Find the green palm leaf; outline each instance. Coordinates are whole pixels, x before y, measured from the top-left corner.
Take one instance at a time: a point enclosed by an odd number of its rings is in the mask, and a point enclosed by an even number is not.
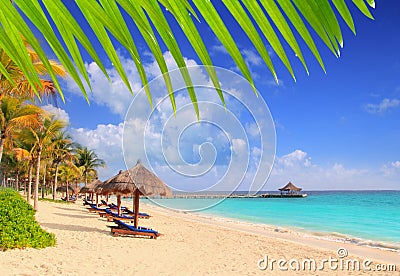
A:
[[[161,51],[161,44],[166,46],[175,60],[186,84],[197,115],[199,116],[197,100],[190,76],[180,49],[165,13],[170,13],[179,25],[203,64],[208,66],[207,71],[223,103],[224,102],[220,85],[215,72],[212,68],[212,62],[202,38],[196,26],[195,21],[205,22],[215,34],[245,77],[254,88],[254,81],[230,30],[226,25],[212,2],[208,0],[74,0],[97,39],[89,40],[81,26],[77,23],[72,12],[59,0],[43,0],[43,5],[34,0],[15,0],[13,5],[9,0],[0,0],[1,9],[0,14],[0,48],[20,67],[30,85],[35,89],[40,88],[40,81],[24,48],[24,39],[30,44],[43,63],[61,96],[61,87],[47,57],[29,25],[25,21],[25,17],[37,28],[87,99],[87,92],[82,77],[90,89],[90,84],[78,43],[80,43],[109,79],[103,62],[99,57],[95,44],[99,42],[128,89],[132,91],[127,75],[117,54],[117,47],[123,47],[130,53],[146,91],[150,103],[152,102],[151,95],[147,87],[147,76],[136,45],[137,39],[132,36],[128,27],[133,21],[155,59],[164,77],[169,96],[174,110],[176,106],[167,66]],[[315,57],[325,72],[325,67],[310,31],[313,30],[321,39],[334,55],[339,56],[344,41],[338,18],[342,18],[349,28],[355,33],[355,25],[348,6],[352,2],[366,17],[373,18],[369,7],[375,8],[375,0],[262,0],[258,1],[244,0],[222,0],[225,6],[245,32],[275,78],[276,74],[273,63],[261,38],[262,34],[282,61],[293,77],[295,73],[288,58],[289,51],[293,51],[307,71],[307,65],[296,37],[293,33],[295,29]],[[4,66],[0,64],[0,74],[12,82]],[[279,39],[279,34],[286,41],[286,46]],[[119,45],[115,45],[114,40],[119,41]],[[302,21],[304,17],[309,25]]]

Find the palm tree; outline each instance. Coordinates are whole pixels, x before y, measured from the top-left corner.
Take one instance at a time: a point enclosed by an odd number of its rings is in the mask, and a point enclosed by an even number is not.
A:
[[[28,72],[35,72],[38,76],[38,83],[34,84],[26,79],[26,73],[7,53],[4,49],[0,48],[0,67],[4,67],[4,72],[0,72],[0,101],[4,96],[8,96],[28,98],[32,99],[36,96],[54,96],[57,90],[53,82],[44,78],[48,73],[48,70],[35,51],[32,50],[28,43],[24,40],[24,42],[29,58],[32,63],[32,70]],[[53,60],[49,60],[50,67],[57,76],[66,76],[66,72],[63,66],[59,63]]]
[[[27,197],[27,201],[29,204],[31,200],[32,190],[31,192],[32,186],[32,177],[33,167],[36,161],[34,149],[34,143],[33,139],[26,139],[27,133],[30,133],[27,128],[23,128],[16,131],[15,135],[13,151],[17,153],[15,154],[20,157],[20,161],[19,165],[21,168],[23,163],[27,168],[28,174],[28,183],[25,184],[25,189],[27,191],[26,195]],[[26,189],[26,185],[28,188]]]
[[[102,159],[98,158],[97,154],[92,150],[91,150],[86,147],[78,146],[77,149],[77,159],[76,166],[80,168],[82,170],[82,174],[84,178],[85,186],[88,182],[88,180],[91,173],[95,173],[94,178],[97,174],[96,168],[103,167],[105,167],[105,163]]]
[[[42,112],[39,108],[33,105],[25,104],[22,100],[8,96],[4,96],[0,104],[0,132],[1,130],[0,139],[0,161],[1,163],[4,147],[7,141],[11,142],[12,134],[23,127],[35,126],[39,125],[39,114]]]
[[[72,164],[67,164],[69,165],[64,164],[62,166],[61,164],[59,171],[60,171],[59,176],[61,179],[61,181],[65,183],[66,187],[66,197],[67,201],[69,197],[69,185],[70,181],[75,181],[81,179],[82,175],[82,173],[81,171],[76,165]]]
[[[40,176],[40,172],[41,156],[46,145],[50,145],[56,134],[63,129],[66,125],[66,123],[60,120],[54,118],[54,116],[50,116],[44,115],[42,118],[42,125],[36,127],[32,127],[25,131],[23,133],[22,139],[33,142],[34,146],[33,148],[34,150],[36,162],[35,175],[34,198],[34,209],[38,211],[38,191]]]
[[[148,0],[144,1],[114,0],[77,0],[67,6],[60,0],[44,0],[42,5],[33,0],[18,0],[14,1],[2,1],[2,6],[0,36],[4,37],[3,45],[16,47],[4,47],[4,50],[24,72],[34,72],[32,63],[25,53],[19,51],[24,44],[21,34],[37,53],[58,89],[57,79],[43,50],[19,11],[31,21],[51,47],[58,58],[78,85],[86,97],[86,89],[80,76],[90,85],[88,76],[76,39],[83,46],[108,78],[107,72],[94,47],[95,39],[89,39],[79,22],[84,18],[76,19],[71,11],[79,9],[106,53],[128,88],[131,89],[126,73],[116,53],[116,48],[110,38],[112,36],[130,53],[145,87],[148,81],[135,42],[138,38],[132,36],[127,24],[135,24],[156,60],[165,79],[174,110],[175,104],[167,68],[158,43],[164,43],[176,61],[187,84],[190,88],[191,80],[171,27],[171,23],[166,18],[166,14],[176,20],[203,64],[210,66],[208,72],[218,93],[223,100],[217,77],[212,67],[211,59],[196,26],[197,21],[206,22],[237,65],[246,79],[253,85],[252,77],[232,35],[232,31],[225,24],[220,14],[222,9],[226,9],[246,34],[276,79],[276,72],[263,40],[265,38],[294,78],[294,73],[287,55],[288,50],[284,48],[279,37],[279,33],[303,64],[308,73],[307,66],[294,31],[303,39],[325,71],[324,65],[313,38],[310,33],[310,28],[316,33],[335,56],[339,56],[343,41],[341,26],[338,22],[338,18],[342,18],[355,34],[355,26],[347,3],[343,0],[322,0],[314,1],[292,0],[240,0],[222,0],[224,7],[216,9],[212,1],[206,0]],[[352,2],[366,17],[373,18],[368,7],[375,7],[375,0],[353,0]],[[28,81],[34,84],[39,84],[36,74],[25,74]],[[193,88],[187,90],[198,114],[196,99]],[[65,45],[55,35],[57,28]],[[56,27],[51,26],[46,14],[51,18]],[[5,69],[0,66],[0,72],[4,73]],[[5,78],[11,79],[6,73]],[[15,34],[10,37],[5,34]],[[150,90],[148,94],[151,103]]]
[[[53,139],[53,146],[51,152],[53,163],[55,167],[54,179],[53,184],[53,201],[56,197],[56,193],[58,178],[59,166],[62,164],[74,165],[72,161],[76,161],[77,157],[73,154],[76,146],[72,141],[71,136],[64,131],[61,131],[56,133]]]

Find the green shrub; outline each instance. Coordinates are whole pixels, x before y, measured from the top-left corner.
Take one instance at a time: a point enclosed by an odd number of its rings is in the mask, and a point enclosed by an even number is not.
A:
[[[16,248],[27,248],[25,247],[42,248],[56,245],[55,235],[47,232],[40,228],[40,226],[34,216],[35,212],[31,205],[30,205],[15,191],[11,189],[0,190],[0,250],[4,250]]]

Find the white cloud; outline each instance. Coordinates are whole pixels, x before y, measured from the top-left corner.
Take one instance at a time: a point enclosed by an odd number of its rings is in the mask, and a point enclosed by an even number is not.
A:
[[[383,113],[391,109],[398,107],[400,104],[400,100],[396,99],[391,99],[385,98],[378,104],[372,104],[370,103],[365,105],[365,109],[367,112],[372,114]]]
[[[45,110],[54,115],[55,115],[56,118],[63,121],[67,123],[69,123],[69,117],[68,113],[64,110],[60,108],[54,106],[50,104],[48,104],[41,107],[41,108]]]
[[[385,177],[393,178],[397,178],[397,180],[400,176],[400,161],[396,161],[394,162],[390,162],[382,166],[381,171]]]
[[[399,189],[398,180],[394,176],[400,177],[400,161],[389,163],[379,168],[372,169],[360,168],[349,168],[339,163],[335,163],[332,165],[325,165],[313,163],[307,153],[301,150],[296,150],[291,153],[277,158],[268,183],[264,188],[267,190],[275,190],[283,186],[290,181],[306,190],[327,190],[370,189]]]
[[[295,150],[295,151],[289,154],[283,156],[277,159],[276,162],[278,168],[280,167],[284,168],[291,167],[310,167],[311,165],[311,158],[307,157],[307,153],[301,150]]]
[[[241,51],[246,62],[248,64],[251,66],[252,65],[258,66],[262,64],[263,62],[262,58],[259,55],[259,54],[253,51],[248,49],[245,49]]]
[[[115,174],[121,169],[125,169],[122,150],[122,140],[123,124],[121,123],[117,125],[109,124],[107,125],[99,124],[96,129],[74,128],[70,129],[70,133],[75,141],[95,151],[99,158],[103,159],[108,167],[99,169],[99,177],[101,180],[105,180]]]

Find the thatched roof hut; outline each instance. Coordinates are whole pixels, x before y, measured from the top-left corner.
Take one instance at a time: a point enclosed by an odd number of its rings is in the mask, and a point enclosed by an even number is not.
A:
[[[139,160],[136,165],[130,169],[125,171],[121,171],[116,175],[103,182],[105,183],[97,188],[102,189],[101,194],[108,194],[112,193],[121,195],[132,194],[138,189],[141,195],[149,196],[150,195],[159,195],[169,197],[173,194],[172,193],[168,186],[159,178],[153,173],[144,167]]]
[[[80,193],[96,193],[96,189],[98,185],[102,184],[103,182],[98,179],[95,180],[89,183],[80,189]]]
[[[57,187],[56,191],[58,192],[65,193],[67,190],[67,186],[59,186],[61,187]],[[73,194],[76,193],[75,188],[73,186],[69,185],[68,186],[68,192],[69,194]]]
[[[135,166],[125,171],[121,171],[116,175],[105,181],[104,184],[98,186],[98,189],[101,189],[101,194],[109,194],[113,193],[117,195],[118,213],[120,213],[121,195],[131,194],[134,195],[135,228],[137,225],[137,215],[139,211],[139,198],[141,194],[146,196],[153,195],[159,195],[169,197],[173,194],[172,193],[168,186],[152,172],[145,168],[139,160]]]
[[[282,195],[285,191],[288,194],[299,194],[302,189],[302,188],[297,187],[292,183],[290,182],[282,188],[279,189],[281,192]]]

